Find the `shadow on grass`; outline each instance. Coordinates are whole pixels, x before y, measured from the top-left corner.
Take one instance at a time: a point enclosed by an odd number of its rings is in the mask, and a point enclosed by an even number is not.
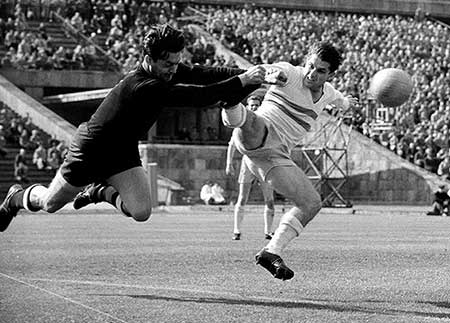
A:
[[[380,308],[376,309],[362,306],[346,304],[332,304],[332,302],[323,300],[317,301],[314,300],[294,302],[290,301],[269,301],[246,299],[240,299],[217,297],[174,297],[157,295],[109,294],[96,294],[99,296],[124,296],[133,298],[160,301],[160,300],[167,301],[206,304],[221,304],[247,306],[258,306],[275,307],[293,309],[297,308],[301,309],[318,310],[324,310],[338,312],[348,312],[369,314],[390,315],[407,315],[423,317],[440,318],[445,318],[450,319],[450,313],[423,312],[418,311]],[[429,304],[443,307],[450,308],[450,304],[443,302],[418,302],[420,303]]]

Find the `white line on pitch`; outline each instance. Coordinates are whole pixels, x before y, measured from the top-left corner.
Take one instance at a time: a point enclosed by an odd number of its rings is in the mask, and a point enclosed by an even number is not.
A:
[[[68,297],[64,296],[43,288],[31,284],[16,278],[0,272],[0,275],[4,277],[32,288],[39,290],[62,299],[66,301],[77,305],[95,312],[108,317],[116,321],[124,323],[129,323],[125,321],[118,318],[107,313],[79,302]]]

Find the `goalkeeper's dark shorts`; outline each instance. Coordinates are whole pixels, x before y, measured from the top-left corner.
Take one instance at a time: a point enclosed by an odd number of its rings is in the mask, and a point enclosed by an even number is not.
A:
[[[96,182],[101,182],[116,174],[135,167],[142,166],[138,146],[138,142],[127,142],[110,140],[111,142],[100,141],[90,135],[85,124],[81,124],[78,128],[75,136],[69,147],[68,152],[60,169],[63,178],[70,184],[77,187],[81,187]]]

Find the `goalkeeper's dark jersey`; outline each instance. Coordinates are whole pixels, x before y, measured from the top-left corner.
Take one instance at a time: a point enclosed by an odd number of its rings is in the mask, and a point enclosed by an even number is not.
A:
[[[75,186],[83,186],[95,181],[104,180],[113,175],[141,164],[138,148],[139,140],[144,137],[166,107],[203,107],[212,105],[219,102],[229,105],[236,104],[257,88],[255,86],[243,87],[237,75],[244,72],[240,69],[222,68],[207,68],[198,66],[192,67],[180,64],[172,80],[168,82],[158,79],[141,67],[130,73],[112,89],[93,115],[90,120],[80,125],[73,141],[61,170],[64,177],[69,183]]]

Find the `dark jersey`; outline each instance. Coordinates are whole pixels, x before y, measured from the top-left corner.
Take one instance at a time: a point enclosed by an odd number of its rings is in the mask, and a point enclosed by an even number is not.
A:
[[[220,101],[228,105],[235,105],[258,87],[254,86],[243,87],[237,75],[244,71],[237,69],[219,68],[189,67],[181,64],[171,82],[165,82],[156,78],[141,67],[129,74],[113,88],[100,105],[89,121],[80,125],[74,139],[69,147],[69,151],[61,168],[62,176],[71,184],[75,186],[83,186],[93,182],[102,181],[125,170],[142,165],[138,149],[138,142],[156,121],[165,107],[203,107],[215,104]]]
[[[100,105],[95,113],[87,123],[87,129],[92,137],[103,141],[136,142],[144,136],[156,121],[165,107],[204,107],[222,101],[227,102],[237,94],[242,93],[240,97],[241,101],[246,94],[238,77],[233,75],[242,73],[242,70],[225,68],[217,69],[209,69],[198,67],[191,68],[180,64],[176,74],[171,82],[166,82],[155,77],[140,67],[129,74],[115,86]]]

